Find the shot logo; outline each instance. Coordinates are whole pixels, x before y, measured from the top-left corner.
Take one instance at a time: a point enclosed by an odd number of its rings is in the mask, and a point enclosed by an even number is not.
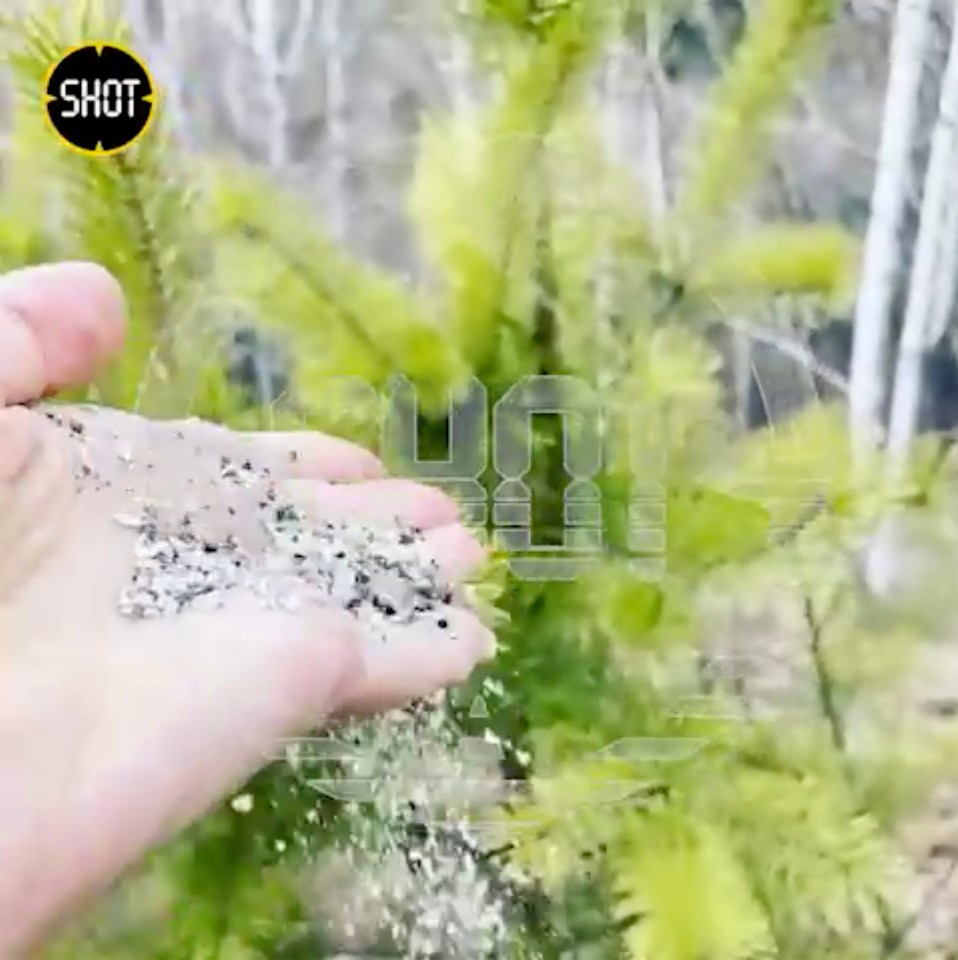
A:
[[[83,154],[104,155],[114,154],[132,145],[146,132],[154,116],[156,91],[148,70],[136,56],[122,47],[106,43],[86,45],[71,49],[51,69],[47,77],[44,95],[47,117],[55,133],[66,146]]]

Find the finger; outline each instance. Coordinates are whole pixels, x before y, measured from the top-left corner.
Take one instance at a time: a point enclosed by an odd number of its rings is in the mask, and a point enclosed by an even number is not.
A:
[[[344,705],[337,713],[372,713],[403,706],[416,699],[429,696],[445,688],[465,682],[477,665],[495,655],[495,637],[472,612],[451,606],[435,623],[427,620],[407,625],[397,625],[391,629],[387,641],[365,641],[366,668],[354,690],[346,694]]]
[[[0,597],[8,595],[31,573],[59,536],[74,495],[73,479],[66,447],[43,418],[21,407],[15,407],[0,411]]]
[[[3,403],[21,402],[37,398],[52,389],[85,383],[92,377],[100,364],[120,348],[125,328],[125,308],[122,293],[115,278],[99,265],[83,262],[64,262],[20,269],[0,277],[0,389]]]
[[[0,481],[11,485],[23,474],[39,451],[40,443],[40,435],[37,429],[37,417],[21,406],[0,410]]]
[[[386,471],[382,461],[371,452],[358,445],[343,439],[319,433],[299,432],[252,433],[239,435],[254,449],[268,451],[284,466],[284,473],[287,477],[341,482],[369,480],[385,477]]]
[[[435,560],[445,579],[452,584],[466,579],[486,562],[488,554],[486,549],[468,529],[458,524],[452,524],[425,531],[424,536],[424,547],[427,554]]]
[[[59,438],[42,418],[24,408],[14,407],[0,412],[0,456],[4,461],[7,477],[0,485],[0,551],[6,566],[19,564],[19,550],[25,535],[33,528],[49,533],[51,529],[50,515],[73,497],[73,484],[68,452]]]
[[[157,422],[123,411],[84,405],[44,405],[46,409],[64,423],[80,423],[88,434],[86,442],[100,447],[94,454],[98,462],[124,448],[129,460],[137,461],[156,470],[174,463],[181,474],[186,467],[195,481],[200,474],[214,480],[222,473],[224,462],[273,479],[305,478],[330,482],[353,481],[382,476],[385,468],[373,454],[352,443],[317,433],[239,433],[217,424],[196,419]]]
[[[254,432],[235,432],[219,425],[195,419],[164,422],[163,428],[181,431],[201,442],[205,451],[242,460],[248,459],[270,472],[275,479],[287,478],[320,480],[330,482],[352,482],[383,477],[386,468],[373,453],[351,442],[320,433],[307,431]]]
[[[0,305],[0,404],[5,405],[33,399],[42,395],[47,389],[46,365],[36,338],[20,317]]]
[[[288,498],[314,522],[333,521],[351,521],[379,527],[390,527],[399,524],[424,529],[455,523],[459,517],[459,507],[455,501],[437,488],[402,479],[391,478],[350,485],[337,485],[300,480],[287,481],[277,486],[280,496]]]

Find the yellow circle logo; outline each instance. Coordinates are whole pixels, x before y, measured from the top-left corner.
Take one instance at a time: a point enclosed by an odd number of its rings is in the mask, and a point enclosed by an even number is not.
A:
[[[47,119],[57,137],[69,148],[86,155],[104,156],[117,153],[133,145],[149,128],[155,112],[157,95],[155,85],[144,63],[129,50],[111,43],[91,43],[71,49],[50,68],[45,81],[44,100]]]

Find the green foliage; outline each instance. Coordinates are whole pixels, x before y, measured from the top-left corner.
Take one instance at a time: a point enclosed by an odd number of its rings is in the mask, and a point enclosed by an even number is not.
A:
[[[43,123],[42,91],[45,72],[66,49],[93,36],[122,43],[129,39],[126,26],[104,13],[99,3],[38,6],[27,23],[8,23],[3,40],[16,79],[18,98],[15,180],[8,191],[28,199],[15,211],[19,219],[45,227],[42,246],[53,257],[95,259],[123,281],[132,319],[123,356],[99,386],[103,397],[114,404],[167,413],[187,397],[210,388],[203,380],[213,370],[208,365],[198,366],[190,360],[203,354],[208,332],[196,319],[208,292],[202,279],[208,271],[195,210],[195,189],[179,168],[181,161],[161,130],[143,140],[134,151],[106,157],[79,156],[59,146]],[[148,386],[155,395],[143,395]]]
[[[595,31],[606,22],[618,3],[599,0],[468,0],[464,11],[469,19],[486,27],[503,30],[523,40],[531,39],[549,43],[562,36],[564,42],[582,43],[594,38]]]
[[[629,836],[633,845],[626,856],[620,887],[622,893],[621,910],[642,918],[631,927],[626,939],[633,957],[655,956],[667,960],[690,960],[705,956],[744,958],[761,955],[769,941],[764,914],[751,893],[748,879],[723,833],[700,820],[665,811],[645,817]]]
[[[440,327],[431,305],[405,289],[402,283],[350,258],[326,236],[318,222],[303,219],[300,200],[283,194],[260,174],[221,161],[204,177],[210,222],[217,236],[224,238],[216,247],[215,267],[222,289],[249,306],[267,324],[279,326],[293,342],[299,367],[293,375],[302,386],[298,397],[311,408],[321,406],[328,396],[325,385],[334,378],[352,377],[381,391],[394,373],[400,372],[413,382],[425,412],[434,414],[447,408],[450,390],[457,397],[469,371]]]
[[[760,172],[761,150],[815,39],[834,11],[830,0],[764,0],[719,82],[689,158],[678,207],[662,225],[652,223],[633,175],[609,159],[587,98],[589,73],[624,10],[589,0],[546,3],[485,1],[470,6],[471,23],[501,69],[501,89],[476,115],[425,118],[408,208],[434,276],[418,291],[343,250],[297,197],[235,159],[185,159],[162,128],[117,157],[80,158],[63,150],[40,122],[39,84],[47,67],[74,41],[125,34],[121,25],[51,3],[2,25],[19,90],[17,135],[0,213],[0,258],[4,267],[64,256],[99,259],[121,280],[130,302],[130,337],[123,356],[96,389],[106,402],[158,413],[194,412],[238,426],[307,424],[375,443],[390,377],[402,374],[418,388],[421,457],[445,457],[448,405],[476,375],[495,404],[522,376],[575,375],[605,414],[598,429],[609,454],[596,482],[602,494],[604,549],[573,582],[536,582],[515,577],[506,555],[471,588],[484,616],[497,624],[503,650],[489,671],[500,692],[486,718],[459,717],[466,729],[491,730],[509,745],[509,776],[528,780],[528,795],[506,812],[506,851],[487,854],[494,869],[527,871],[536,883],[523,907],[530,922],[514,932],[516,956],[559,958],[588,941],[598,957],[667,960],[882,958],[899,921],[886,877],[895,822],[943,768],[946,745],[907,765],[909,737],[897,729],[894,758],[854,749],[845,729],[851,709],[902,671],[907,619],[876,628],[848,560],[872,501],[852,484],[841,410],[817,405],[777,429],[738,438],[722,411],[721,359],[706,336],[720,303],[748,313],[784,293],[840,303],[854,278],[855,244],[833,224],[738,226],[714,246],[716,225]],[[143,910],[123,932],[84,931],[50,956],[266,958],[319,949],[296,883],[349,820],[277,764],[243,787],[253,806],[247,814],[225,805],[151,863],[142,886],[178,903],[161,921]],[[781,719],[727,714],[737,697],[705,677],[701,664],[716,627],[708,602],[758,607],[784,595],[778,629],[793,631],[811,664],[812,709]],[[268,409],[249,405],[225,374],[230,337],[245,324],[280,339],[292,360],[290,389]],[[530,473],[536,541],[557,546],[563,528],[561,423],[535,418]],[[629,507],[640,494],[664,535],[665,574],[652,578],[629,545]],[[482,478],[491,494],[500,480],[490,468]]]
[[[769,291],[785,294],[817,294],[825,296],[836,311],[846,306],[856,287],[853,270],[857,257],[857,246],[849,234],[833,224],[785,225],[763,225],[746,233],[744,237],[727,241],[695,267],[693,284],[707,290],[716,297],[726,294],[741,298],[754,291],[767,296]]]
[[[766,0],[749,19],[744,36],[734,52],[730,65],[719,80],[696,147],[691,151],[680,216],[688,225],[713,227],[715,218],[728,218],[731,204],[739,198],[743,184],[747,186],[765,158],[770,134],[770,124],[791,94],[807,60],[821,40],[822,29],[830,24],[838,9],[833,0]]]
[[[478,122],[468,117],[434,118],[424,123],[410,208],[427,256],[440,275],[449,330],[462,353],[481,375],[506,373],[507,381],[522,375],[523,351],[510,350],[509,339],[530,334],[538,295],[539,226],[550,198],[543,184],[545,142],[568,97],[575,92],[589,48],[582,43],[572,43],[563,31],[556,36],[517,54],[508,69],[504,95]],[[483,197],[482,203],[472,205],[468,216],[462,216],[462,198]]]

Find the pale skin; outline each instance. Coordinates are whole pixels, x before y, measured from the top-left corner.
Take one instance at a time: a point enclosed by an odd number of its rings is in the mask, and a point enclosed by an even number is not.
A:
[[[492,655],[494,640],[471,611],[458,607],[451,618],[454,640],[411,627],[390,652],[371,653],[360,643],[350,615],[314,607],[297,614],[268,610],[252,597],[236,594],[222,609],[139,623],[118,614],[115,599],[132,563],[131,532],[113,522],[120,491],[87,496],[78,507],[67,438],[39,413],[22,405],[63,388],[87,382],[122,345],[125,307],[116,280],[93,263],[62,263],[14,272],[0,278],[0,691],[0,960],[28,957],[55,926],[149,851],[197,818],[264,764],[280,739],[315,729],[333,717],[383,710],[463,681],[478,662]],[[236,435],[201,423],[152,424],[130,416],[84,409],[78,415],[110,442],[127,437],[160,460],[153,489],[195,470],[197,448],[254,458],[268,464],[288,495],[315,515],[333,514],[373,522],[395,514],[423,528],[431,550],[453,583],[483,560],[483,549],[459,522],[456,505],[434,489],[387,477],[375,456],[342,440],[315,434]]]

